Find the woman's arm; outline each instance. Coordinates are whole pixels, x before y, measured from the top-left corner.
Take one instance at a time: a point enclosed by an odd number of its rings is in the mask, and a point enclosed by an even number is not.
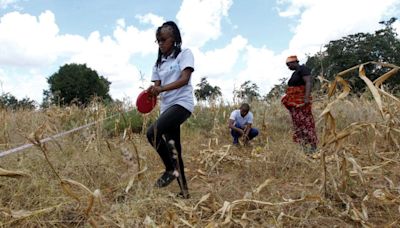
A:
[[[189,81],[194,68],[188,67],[182,71],[180,76],[179,79],[174,82],[171,83],[163,86],[161,86],[161,82],[160,80],[154,81],[154,85],[149,87],[148,90],[151,93],[156,96],[157,96],[162,92],[177,89],[188,84]]]
[[[159,92],[158,94],[155,90],[155,88],[160,86],[161,84],[161,80],[157,80],[153,81],[154,83],[154,85],[152,85],[147,88],[147,92],[153,95],[154,96],[158,96]]]

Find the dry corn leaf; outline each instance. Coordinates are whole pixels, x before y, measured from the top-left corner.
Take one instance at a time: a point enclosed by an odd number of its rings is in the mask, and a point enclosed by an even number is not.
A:
[[[31,177],[28,173],[20,171],[12,171],[0,168],[0,176],[2,176],[14,178],[27,177]]]
[[[222,155],[217,161],[211,168],[209,172],[209,174],[213,171],[222,160],[228,155],[230,151],[231,145],[227,145],[226,148],[225,152]]]
[[[379,93],[377,89],[371,81],[366,77],[364,65],[361,65],[359,69],[359,75],[362,80],[366,83],[372,94],[375,100],[382,115],[383,116],[384,116],[382,104],[382,101]]]
[[[368,201],[369,197],[370,196],[366,195],[361,203],[362,213],[363,217],[367,222],[369,218],[368,213],[367,206],[366,208],[365,202]]]
[[[80,188],[84,190],[88,193],[89,193],[88,200],[88,205],[86,209],[85,210],[85,214],[88,215],[92,209],[95,200],[97,199],[101,205],[101,195],[100,190],[96,189],[93,193],[88,187],[76,181],[69,179],[62,179],[61,181],[61,185],[65,193],[76,200],[80,203],[80,195],[77,195],[79,194],[73,192],[70,187],[75,186]]]
[[[319,118],[320,118],[328,114],[328,112],[329,114],[333,106],[337,101],[338,100],[335,100],[333,101],[328,104],[327,105],[324,110],[323,110],[319,116]]]
[[[229,210],[230,206],[230,203],[228,201],[224,201],[224,203],[221,209],[217,210],[220,211],[221,211],[221,215],[220,218],[222,219],[225,215],[226,211]]]
[[[132,187],[135,180],[137,176],[143,173],[147,170],[147,165],[144,169],[132,175],[130,179],[126,188],[125,187],[125,191],[127,194]]]
[[[346,75],[350,72],[359,68],[360,65],[355,65],[357,66],[354,66],[350,68],[338,73],[336,77],[341,77]],[[367,62],[363,64],[365,64],[365,65],[371,62]]]
[[[92,195],[94,195],[94,191],[93,193],[89,188],[82,184],[76,181],[69,179],[62,179],[62,183],[67,184],[72,186],[76,186],[84,190],[88,193]]]
[[[268,179],[264,181],[261,185],[257,187],[257,189],[253,191],[253,193],[258,194],[263,190],[261,189],[264,189],[272,180],[273,179]]]
[[[328,90],[328,97],[330,98],[335,92],[337,84],[337,81],[335,80],[331,83],[329,83]]]
[[[376,80],[375,79],[373,83],[376,87],[380,87],[383,83],[384,81],[393,76],[398,72],[400,68],[399,67],[395,67],[397,68],[394,68],[388,72],[382,75],[378,78]]]
[[[349,84],[341,77],[336,77],[337,82],[338,82],[343,86],[343,90],[341,94],[340,93],[338,97],[336,98],[339,99],[339,100],[345,98],[350,93],[351,89]]]
[[[211,194],[209,193],[207,194],[202,196],[198,203],[197,203],[193,209],[194,210],[196,210],[199,205],[203,202],[204,202],[209,198]]]
[[[186,220],[182,218],[179,218],[179,220],[187,226],[190,227],[195,227],[192,225]]]
[[[346,159],[353,165],[353,172],[357,173],[362,183],[365,184],[365,180],[363,176],[363,172],[361,167],[356,161],[354,158],[349,156],[350,155],[345,154]]]
[[[39,214],[51,212],[58,207],[59,207],[64,204],[63,203],[58,205],[46,208],[33,211],[23,210],[17,210],[17,211],[5,209],[0,209],[0,210],[5,216],[17,219],[24,219],[33,216],[39,215]]]
[[[208,174],[200,169],[197,169],[197,173],[199,173],[201,175],[205,176]]]
[[[382,94],[390,98],[395,101],[395,102],[400,103],[400,99],[385,91],[379,88],[378,87],[378,91]]]

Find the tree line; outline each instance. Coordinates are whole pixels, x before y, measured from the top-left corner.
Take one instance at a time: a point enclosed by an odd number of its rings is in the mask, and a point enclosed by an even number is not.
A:
[[[353,66],[370,61],[387,62],[400,66],[400,41],[392,24],[398,19],[394,17],[386,21],[378,22],[385,27],[372,33],[359,33],[348,35],[337,40],[333,40],[324,46],[324,50],[307,57],[306,66],[310,68],[313,76],[320,75],[329,80],[333,80],[336,74]],[[84,64],[77,64],[74,63],[61,66],[58,71],[51,75],[47,80],[49,85],[49,89],[43,91],[43,99],[41,107],[47,107],[51,105],[59,105],[61,106],[75,104],[81,106],[87,105],[93,97],[99,98],[106,102],[114,102],[109,94],[109,90],[111,83],[106,78]],[[250,80],[246,81],[233,91],[234,99],[240,101],[266,100],[283,95],[285,91],[287,78],[281,78],[277,84],[264,96],[260,95],[258,86]],[[221,87],[211,85],[207,80],[207,77],[202,77],[200,83],[197,84],[194,92],[196,99],[200,102],[211,102],[216,101],[222,97]],[[38,106],[36,102],[27,98],[19,100],[9,93],[3,93],[0,97],[0,108],[16,109],[23,108],[32,109]],[[348,80],[354,93],[362,93],[365,88],[363,81],[354,72],[354,77],[349,77]],[[370,65],[366,68],[367,74],[372,81],[389,70],[378,66]],[[386,84],[388,90],[399,91],[400,87],[400,77],[397,75],[388,80]],[[315,80],[315,87],[319,86],[319,82]]]

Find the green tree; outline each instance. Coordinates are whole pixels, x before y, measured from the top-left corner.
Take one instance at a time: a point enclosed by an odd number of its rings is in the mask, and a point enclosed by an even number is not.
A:
[[[23,98],[22,100],[18,100],[16,97],[9,93],[3,93],[0,97],[0,108],[5,109],[10,109],[14,110],[21,109],[35,109],[37,105],[35,101],[28,98]]]
[[[391,18],[390,20],[381,22],[385,27],[372,33],[359,33],[350,35],[337,40],[330,41],[327,45],[325,45],[326,50],[309,57],[306,64],[311,70],[312,75],[319,75],[322,73],[328,80],[332,80],[337,73],[359,64],[370,61],[387,62],[398,65],[400,64],[400,42],[392,25],[396,20],[396,18]],[[351,76],[347,78],[352,86],[354,92],[361,92],[365,87],[364,82],[357,76],[357,72],[354,72]],[[381,75],[387,72],[389,69],[378,67],[370,64],[366,69],[367,74],[371,80],[374,80]],[[393,89],[399,86],[400,80],[399,74],[388,80],[389,89]]]
[[[105,78],[96,74],[98,73],[85,65],[87,64],[71,64],[66,64],[59,69],[59,71],[50,76],[47,80],[51,89],[43,91],[44,97],[43,104],[53,104],[68,105],[72,103],[87,105],[95,95],[105,100],[111,100],[109,93],[109,87],[111,83]]]
[[[287,85],[286,80],[287,82],[287,78],[283,78],[279,79],[280,84],[275,84],[274,86],[264,98],[266,100],[268,100],[274,98],[278,98],[284,95],[286,91]]]
[[[196,85],[199,88],[194,91],[196,99],[199,101],[211,101],[216,99],[222,95],[220,87],[210,85],[206,77],[202,77],[200,83]]]
[[[19,100],[18,105],[19,108],[26,109],[35,109],[38,105],[36,101],[32,100],[29,98],[26,97],[21,100]]]
[[[16,97],[9,93],[3,93],[0,97],[0,107],[5,109],[9,108],[12,109],[16,109],[18,105],[18,99],[17,101]]]
[[[251,102],[255,100],[258,100],[260,96],[259,92],[259,88],[256,84],[251,82],[252,81],[245,81],[240,87],[239,89],[233,91],[234,95],[234,97],[239,99],[240,100],[248,102]]]

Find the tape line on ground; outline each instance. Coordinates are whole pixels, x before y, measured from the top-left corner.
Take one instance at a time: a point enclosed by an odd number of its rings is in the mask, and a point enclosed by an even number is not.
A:
[[[39,141],[42,143],[50,141],[55,139],[56,138],[69,134],[73,132],[78,131],[82,129],[86,128],[95,124],[106,120],[118,115],[119,114],[115,114],[113,115],[108,117],[104,119],[89,123],[85,125],[63,132],[57,134],[46,138]],[[29,144],[25,144],[21,146],[8,150],[0,152],[0,158],[5,156],[11,154],[18,152],[33,146],[35,144],[30,143]]]

